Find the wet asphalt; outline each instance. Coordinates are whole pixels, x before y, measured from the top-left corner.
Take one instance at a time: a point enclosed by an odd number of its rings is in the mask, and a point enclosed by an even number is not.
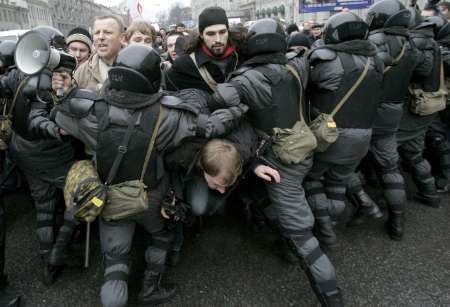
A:
[[[342,288],[346,306],[450,306],[450,199],[448,194],[442,195],[441,208],[436,209],[424,206],[413,200],[414,187],[408,183],[409,204],[406,216],[406,235],[402,242],[391,241],[384,230],[385,217],[379,220],[372,220],[360,227],[348,228],[342,223],[337,226],[339,243],[336,250],[328,253],[337,270],[338,286]],[[188,229],[180,263],[168,271],[167,280],[178,284],[178,293],[174,300],[165,306],[319,306],[300,266],[288,263],[280,257],[276,242],[277,236],[265,228],[257,233],[239,211],[230,209],[221,214],[206,218],[200,231],[197,227]],[[93,226],[90,265],[89,269],[66,268],[56,283],[48,288],[41,281],[43,266],[38,254],[38,245],[35,233],[35,212],[27,192],[23,191],[5,196],[8,222],[6,271],[10,280],[10,290],[23,294],[23,306],[75,307],[100,306],[99,291],[103,277],[99,242]],[[148,238],[139,230],[135,238],[135,247],[132,253],[132,271],[129,282],[130,306],[137,306],[136,301],[144,268],[143,255]],[[81,245],[74,244],[74,253],[82,253]]]

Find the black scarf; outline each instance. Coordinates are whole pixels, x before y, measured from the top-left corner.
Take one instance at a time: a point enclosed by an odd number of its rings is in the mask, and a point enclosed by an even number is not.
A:
[[[113,89],[108,86],[105,89],[104,97],[105,101],[109,104],[120,108],[133,109],[139,109],[153,104],[157,102],[161,97],[163,93],[146,94],[138,93],[122,90]]]
[[[370,34],[379,33],[381,32],[390,35],[396,35],[403,36],[408,38],[409,36],[409,31],[407,28],[401,27],[391,27],[389,28],[383,28],[375,30],[370,32]]]
[[[342,52],[356,55],[369,56],[374,56],[376,52],[376,48],[370,41],[366,40],[352,40],[336,44],[324,45],[318,47],[313,50],[322,49],[329,49],[333,50],[337,52]]]
[[[278,64],[283,65],[287,64],[288,60],[285,54],[280,52],[276,52],[278,53],[270,53],[257,55],[244,62],[243,65],[250,65],[252,66],[260,64]]]

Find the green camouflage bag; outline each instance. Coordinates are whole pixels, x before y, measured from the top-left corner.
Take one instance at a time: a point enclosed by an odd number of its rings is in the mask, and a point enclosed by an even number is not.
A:
[[[106,198],[106,187],[100,180],[96,168],[91,160],[81,160],[74,163],[67,174],[64,190],[64,197],[67,210],[73,210],[76,218],[83,221],[88,222],[94,221],[97,216],[100,215],[104,207]]]
[[[148,192],[146,191],[147,187],[141,180],[132,180],[108,186],[107,193],[107,202],[105,207],[101,214],[103,219],[107,221],[121,220],[141,213],[148,209]]]

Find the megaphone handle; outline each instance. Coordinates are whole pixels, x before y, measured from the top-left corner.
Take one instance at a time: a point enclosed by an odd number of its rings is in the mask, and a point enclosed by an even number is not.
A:
[[[58,88],[60,89],[57,89],[56,93],[57,97],[63,97],[64,95],[64,89],[62,88]]]

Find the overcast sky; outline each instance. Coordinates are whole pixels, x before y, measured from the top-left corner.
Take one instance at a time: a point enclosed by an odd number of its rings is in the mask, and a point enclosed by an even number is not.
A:
[[[158,5],[162,8],[160,9],[165,9],[169,8],[172,4],[179,3],[180,3],[184,5],[190,5],[190,0],[140,0],[143,5],[147,3],[154,5]],[[123,1],[121,0],[95,0],[95,2],[100,3],[107,6],[113,6],[118,4]]]

